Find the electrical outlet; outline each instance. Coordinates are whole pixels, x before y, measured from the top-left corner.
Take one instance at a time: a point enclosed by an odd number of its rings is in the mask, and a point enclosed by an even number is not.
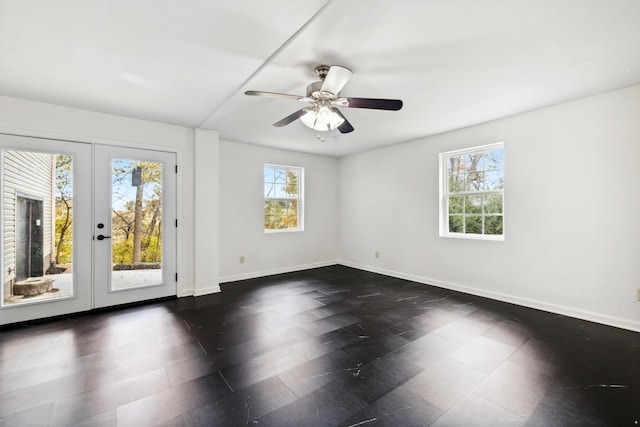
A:
[[[244,256],[240,256],[239,259],[240,264],[244,264],[245,262],[245,258]]]
[[[379,252],[377,251],[375,251],[374,256],[375,254],[375,258],[379,258]]]

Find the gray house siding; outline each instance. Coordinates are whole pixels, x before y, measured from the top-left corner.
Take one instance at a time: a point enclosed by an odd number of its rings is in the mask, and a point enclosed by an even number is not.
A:
[[[16,255],[20,231],[20,220],[16,219],[19,197],[25,206],[25,200],[32,201],[42,208],[42,217],[39,222],[42,232],[41,256],[37,253],[37,259],[42,261],[42,271],[46,271],[53,259],[54,247],[55,218],[54,214],[55,186],[55,154],[5,150],[2,154],[2,168],[3,208],[2,212],[3,228],[3,271],[4,293],[6,297],[16,279],[17,262]]]

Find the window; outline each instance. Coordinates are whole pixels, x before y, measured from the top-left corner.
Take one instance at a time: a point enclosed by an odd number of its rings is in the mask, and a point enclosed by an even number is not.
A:
[[[504,240],[503,222],[504,210],[504,143],[500,143],[468,149],[450,152],[440,154],[441,174],[441,217],[440,236],[453,237],[476,238],[491,240]]]
[[[264,226],[265,232],[291,231],[303,231],[302,199],[303,177],[304,168],[266,164],[264,165],[264,196],[265,200],[264,213]]]

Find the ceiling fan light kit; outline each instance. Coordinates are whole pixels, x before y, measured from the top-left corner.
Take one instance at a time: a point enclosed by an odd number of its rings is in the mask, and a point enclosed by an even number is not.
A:
[[[307,109],[306,113],[299,118],[303,124],[310,128],[320,132],[321,131],[334,130],[344,123],[345,120],[326,106]]]
[[[298,119],[306,126],[318,132],[324,132],[336,129],[342,134],[354,131],[353,127],[337,107],[375,109],[396,111],[401,109],[403,104],[401,100],[389,99],[340,97],[340,92],[352,75],[352,71],[347,68],[336,65],[331,66],[321,65],[314,69],[319,80],[307,86],[306,96],[303,97],[279,93],[256,91],[246,91],[245,95],[260,96],[301,101],[311,103],[309,107],[302,108],[274,124],[275,127],[283,127]]]

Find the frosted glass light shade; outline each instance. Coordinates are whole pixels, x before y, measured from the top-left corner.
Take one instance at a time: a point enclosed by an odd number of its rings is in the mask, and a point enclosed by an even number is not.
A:
[[[311,109],[304,115],[300,117],[300,120],[308,127],[317,131],[326,131],[335,129],[344,123],[344,119],[339,115],[328,107],[324,106],[316,109]]]

